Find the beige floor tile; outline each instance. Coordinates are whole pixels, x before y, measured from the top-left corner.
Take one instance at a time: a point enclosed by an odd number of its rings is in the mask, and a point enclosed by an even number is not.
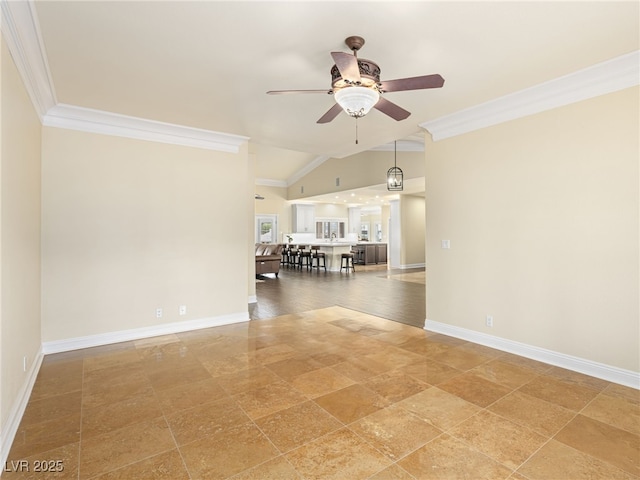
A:
[[[175,444],[168,426],[162,417],[151,421],[139,423],[98,436],[82,440],[80,452],[80,479],[87,479],[125,466],[175,448]]]
[[[178,411],[188,409],[206,403],[222,399],[228,396],[224,390],[215,379],[207,379],[200,381],[186,384],[163,390],[159,390],[155,392],[161,407],[166,416]]]
[[[19,480],[77,480],[78,474],[79,442],[70,444],[44,452],[38,453],[30,457],[8,458],[2,470],[2,479]],[[44,472],[42,467],[44,462],[46,462]]]
[[[481,408],[456,396],[442,390],[436,387],[433,387],[396,403],[401,407],[417,415],[441,430],[445,431],[451,428],[477,413]]]
[[[338,306],[267,319],[45,356],[8,460],[63,459],[65,471],[45,478],[104,479],[188,478],[283,479],[291,478],[412,479],[457,477],[526,480],[579,478],[605,478],[640,479],[639,430],[640,393],[636,390],[376,316]],[[6,471],[2,478],[35,478]]]
[[[143,460],[93,478],[92,480],[121,480],[125,479],[146,480],[189,480],[189,475],[177,448]]]
[[[247,414],[250,418],[255,419],[262,417],[306,401],[308,399],[290,384],[283,381],[278,381],[259,388],[232,396],[238,404]]]
[[[20,425],[16,433],[13,444],[8,456],[9,460],[19,460],[43,452],[62,447],[69,444],[75,443],[80,441],[80,413],[79,411],[70,415],[59,417],[43,422],[33,423],[29,425]]]
[[[364,358],[365,358],[383,365],[392,365],[395,367],[399,367],[421,361],[424,357],[422,355],[392,346],[387,346],[386,348],[380,349],[376,352],[365,355]]]
[[[623,398],[635,404],[640,405],[640,390],[628,387],[622,385],[610,383],[602,392],[608,395]]]
[[[354,356],[341,363],[334,365],[333,368],[340,373],[352,379],[357,382],[360,382],[370,378],[389,371],[393,369],[392,365],[379,363],[363,357],[364,356]]]
[[[515,391],[499,400],[488,408],[491,411],[514,422],[529,428],[539,434],[547,437],[551,437],[570,422],[575,416],[575,412],[555,404]]]
[[[202,479],[207,480],[224,479],[254,467],[278,456],[279,452],[259,430],[252,422],[234,428],[220,434],[207,436],[181,447],[180,450],[192,480]]]
[[[255,357],[258,362],[262,364],[269,364],[274,363],[294,357],[301,353],[287,344],[277,343],[276,344],[263,348],[256,349],[255,353]],[[276,338],[278,342],[282,341],[278,336]]]
[[[219,358],[209,359],[205,359],[201,361],[202,365],[206,368],[213,378],[236,373],[260,366],[261,364],[257,361],[255,352],[246,352],[244,353]]]
[[[215,378],[218,382],[227,393],[232,395],[268,385],[282,379],[270,370],[263,366],[259,366],[230,374],[223,375]]]
[[[400,370],[395,370],[388,373],[382,374],[363,382],[363,385],[377,393],[390,402],[396,402],[420,392],[430,387],[429,385],[411,376],[406,374]]]
[[[168,423],[178,445],[184,445],[206,436],[230,430],[237,426],[252,422],[246,414],[233,399],[227,397],[222,399],[197,406],[190,409],[180,411],[166,417]]]
[[[554,366],[553,365],[545,374],[559,379],[567,383],[585,387],[600,391],[604,390],[610,383],[610,382],[590,376],[577,372]]]
[[[512,390],[504,386],[492,382],[470,372],[455,377],[439,385],[441,389],[458,396],[467,401],[475,404],[481,407],[486,407],[508,394]]]
[[[422,381],[431,385],[437,385],[446,381],[462,373],[461,371],[449,366],[427,358],[419,362],[399,368],[406,373]]]
[[[348,353],[341,354],[339,350],[332,347],[327,347],[329,351],[325,351],[310,355],[313,360],[317,361],[323,365],[329,367],[343,362],[347,359]]]
[[[145,348],[172,343],[180,342],[180,338],[175,334],[169,334],[165,335],[147,338],[132,341],[137,349]]]
[[[128,349],[124,350],[111,352],[85,358],[83,363],[84,373],[86,376],[98,370],[111,369],[119,369],[135,367],[140,367],[142,358],[139,351],[132,349]]]
[[[515,470],[546,442],[547,438],[540,435],[527,428],[512,422],[502,417],[486,411],[482,411],[447,432],[453,436],[472,446],[510,469]]]
[[[461,441],[443,434],[398,462],[398,465],[418,479],[441,480],[447,480],[455,478],[481,480],[494,480],[507,479],[513,471],[474,449]]]
[[[581,411],[581,414],[591,418],[627,431],[636,435],[640,435],[640,405],[624,397],[608,395],[602,392]]]
[[[513,354],[509,353],[503,353],[499,358],[501,361],[525,368],[532,370],[539,374],[542,374],[550,370],[552,366],[548,364]]]
[[[126,369],[117,375],[110,374],[107,378],[101,379],[102,375],[89,381],[85,381],[83,385],[82,396],[82,406],[88,408],[114,403],[129,398],[148,393],[153,391],[152,386],[142,369],[136,369],[129,371]]]
[[[351,424],[349,428],[395,462],[425,444],[443,432],[412,413],[397,406],[392,406],[369,415],[358,421]]]
[[[298,356],[268,364],[267,368],[274,372],[284,380],[291,381],[297,376],[317,370],[325,366],[307,355],[298,355]]]
[[[356,384],[317,398],[316,397],[315,402],[330,413],[339,420],[346,424],[353,422],[363,417],[388,406],[390,403],[381,396],[359,384]]]
[[[185,385],[191,383],[211,379],[211,375],[200,362],[194,361],[178,365],[167,366],[167,368],[146,373],[150,382],[155,390],[167,389]]]
[[[511,389],[516,389],[529,382],[537,375],[534,371],[505,362],[497,359],[478,366],[471,370],[472,373],[492,382],[499,384]]]
[[[300,476],[289,462],[282,455],[250,469],[244,471],[232,477],[232,480],[301,480]]]
[[[396,333],[390,334],[386,337],[384,337],[384,340],[396,344],[400,348],[420,355],[425,356],[429,349],[429,343],[425,341],[425,337],[415,338],[417,337],[404,335],[402,336]],[[395,337],[391,336],[395,334]],[[394,340],[397,338],[397,342]]]
[[[633,434],[582,415],[578,415],[554,437],[554,439],[587,454],[605,461],[635,476],[640,476],[640,436]]]
[[[593,457],[552,439],[530,458],[518,471],[528,479],[533,480],[584,479],[597,480],[633,480],[637,478],[611,464]]]
[[[43,361],[31,393],[30,401],[35,401],[41,399],[81,390],[82,389],[83,369],[83,358],[63,361]]]
[[[372,476],[367,480],[414,480],[416,479],[405,470],[400,467],[396,464],[392,464],[392,465]]]
[[[344,428],[328,434],[285,455],[288,460],[301,475],[304,479],[317,480],[325,480],[364,479],[380,471],[390,465],[391,461],[348,429]]]
[[[457,347],[454,347],[440,353],[428,356],[432,359],[450,366],[459,370],[466,371],[492,360],[492,357],[477,353]]]
[[[337,371],[329,367],[325,367],[296,377],[291,381],[292,385],[300,391],[311,398],[315,398],[341,389],[354,384],[355,381],[341,374]]]
[[[579,411],[598,395],[598,392],[593,389],[570,383],[545,375],[536,378],[519,389],[521,392],[561,406],[570,410]]]
[[[162,410],[159,402],[154,393],[148,393],[128,398],[119,402],[112,403],[107,405],[83,409],[82,416],[82,438],[86,439],[137,423],[154,419],[162,416]]]
[[[260,418],[254,421],[262,431],[281,452],[287,452],[326,434],[342,427],[343,424],[312,401],[308,401]]]
[[[81,403],[81,391],[77,390],[69,393],[46,397],[38,400],[29,401],[22,419],[22,424],[26,426],[31,424],[49,421],[57,417],[61,417],[74,414],[79,411]]]

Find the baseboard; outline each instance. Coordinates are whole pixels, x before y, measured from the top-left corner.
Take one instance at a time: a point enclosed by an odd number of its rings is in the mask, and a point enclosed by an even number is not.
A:
[[[458,338],[538,361],[581,373],[636,389],[640,389],[640,373],[603,364],[585,359],[522,343],[455,326],[426,319],[424,329],[430,331]]]
[[[248,303],[257,303],[257,296],[255,295],[250,295],[248,299]]]
[[[420,268],[424,268],[426,267],[426,263],[407,264],[403,264],[396,266],[394,266],[389,263],[389,265],[388,263],[390,269],[409,269]]]
[[[6,420],[6,425],[2,429],[2,441],[0,445],[0,465],[5,465],[16,434],[30,397],[34,385],[44,357],[43,352],[41,348],[31,365],[24,383],[18,394]]]
[[[104,345],[158,336],[195,330],[220,326],[243,322],[251,320],[250,319],[247,311],[238,313],[188,321],[172,323],[140,328],[74,338],[47,342],[43,342],[42,349],[43,354],[51,354]]]

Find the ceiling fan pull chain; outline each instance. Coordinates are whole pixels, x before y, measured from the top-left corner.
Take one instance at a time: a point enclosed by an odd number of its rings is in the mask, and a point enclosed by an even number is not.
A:
[[[355,144],[358,144],[358,117],[355,117],[355,127],[356,133]]]

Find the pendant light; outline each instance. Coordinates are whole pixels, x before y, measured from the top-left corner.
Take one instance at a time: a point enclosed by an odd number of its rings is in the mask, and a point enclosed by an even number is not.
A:
[[[403,173],[401,169],[397,166],[396,162],[397,152],[397,148],[396,141],[394,141],[394,166],[389,169],[387,173],[387,187],[388,191],[403,191]]]

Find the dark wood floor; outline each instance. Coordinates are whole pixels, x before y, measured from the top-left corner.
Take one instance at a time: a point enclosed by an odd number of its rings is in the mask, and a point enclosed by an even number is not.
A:
[[[356,265],[356,272],[348,273],[329,272],[281,267],[278,279],[272,274],[260,277],[263,281],[256,283],[256,294],[258,302],[249,306],[251,320],[270,318],[286,314],[302,312],[337,305],[414,326],[423,327],[425,319],[425,284],[399,280],[405,274],[416,272],[424,272],[424,269],[388,270],[386,265],[362,266]]]

